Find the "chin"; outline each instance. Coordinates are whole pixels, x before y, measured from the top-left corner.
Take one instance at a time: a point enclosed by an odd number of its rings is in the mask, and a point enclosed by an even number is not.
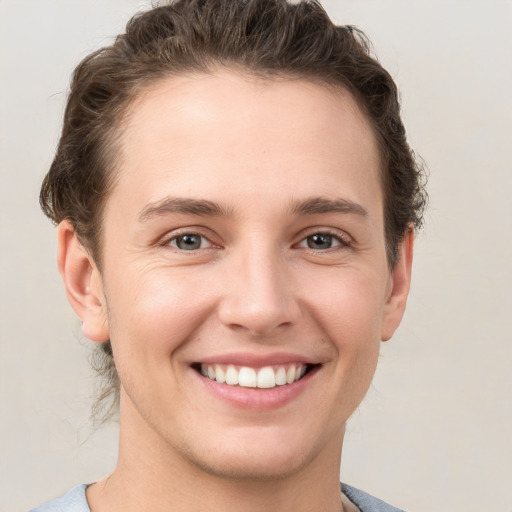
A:
[[[219,478],[242,481],[276,481],[286,479],[298,474],[310,465],[322,452],[331,451],[331,446],[321,446],[319,442],[315,443],[310,442],[315,437],[310,435],[295,436],[287,432],[271,433],[263,430],[252,436],[229,436],[229,442],[226,438],[210,445],[215,447],[198,453],[194,451],[183,454],[193,465],[206,473]]]
[[[191,461],[204,472],[214,477],[236,481],[246,482],[263,481],[274,481],[283,480],[301,472],[301,470],[309,464],[309,457],[299,456],[295,453],[293,457],[286,455],[274,454],[264,457],[251,454],[241,454],[237,456],[230,454],[221,458],[215,458],[215,460],[209,460],[205,457]]]

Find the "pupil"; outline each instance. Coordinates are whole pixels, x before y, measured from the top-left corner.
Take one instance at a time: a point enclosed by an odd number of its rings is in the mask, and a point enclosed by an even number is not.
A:
[[[197,235],[184,235],[177,238],[176,242],[178,247],[183,250],[192,250],[200,248],[201,242],[201,237]]]
[[[324,234],[316,234],[308,237],[308,247],[314,249],[329,249],[332,244],[332,236]]]

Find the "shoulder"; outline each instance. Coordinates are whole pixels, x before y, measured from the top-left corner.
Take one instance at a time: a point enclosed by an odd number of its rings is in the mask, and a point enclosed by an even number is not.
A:
[[[360,490],[342,483],[341,486],[342,492],[359,508],[361,512],[405,512],[402,510],[394,507]]]
[[[74,487],[67,492],[67,493],[60,497],[47,503],[33,509],[29,512],[90,512],[90,509],[87,503],[85,491],[87,487],[87,484],[82,484]]]
[[[30,512],[91,512],[87,502],[85,492],[88,484],[82,484],[74,487],[62,496],[45,504],[31,510]],[[363,512],[405,512],[400,509],[395,508],[376,498],[360,490],[342,483],[341,486],[342,492]]]

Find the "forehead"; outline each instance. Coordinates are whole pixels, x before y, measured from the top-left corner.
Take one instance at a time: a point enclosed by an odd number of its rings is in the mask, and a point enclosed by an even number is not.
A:
[[[194,74],[165,78],[143,91],[132,104],[122,126],[122,164],[114,195],[156,201],[165,193],[182,196],[195,195],[210,195],[227,186],[240,197],[255,197],[260,193],[281,202],[285,190],[291,195],[305,195],[309,190],[316,195],[330,195],[345,191],[359,202],[364,199],[357,196],[372,194],[377,206],[381,203],[379,157],[376,141],[368,122],[352,96],[344,89],[297,79],[266,79],[243,75],[227,70],[213,74]]]

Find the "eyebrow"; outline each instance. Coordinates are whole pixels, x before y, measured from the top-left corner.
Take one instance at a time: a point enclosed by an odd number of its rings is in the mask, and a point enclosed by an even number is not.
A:
[[[162,216],[169,214],[184,214],[200,216],[227,217],[233,214],[232,210],[226,208],[215,202],[209,200],[188,198],[171,197],[167,197],[159,201],[149,204],[143,209],[139,215],[139,222],[146,222],[155,217]],[[350,200],[339,198],[313,197],[299,201],[292,201],[290,210],[292,214],[299,215],[304,215],[327,214],[331,213],[354,214],[363,217],[368,217],[368,212],[360,205]]]
[[[293,201],[291,209],[292,213],[300,215],[304,215],[327,214],[331,213],[354,214],[363,217],[367,217],[369,212],[359,204],[349,200],[341,198],[314,197],[301,201]]]
[[[228,216],[232,213],[217,203],[207,200],[187,198],[168,197],[154,203],[151,203],[144,208],[139,215],[139,222],[146,222],[155,217],[173,213],[194,215],[201,216]]]

